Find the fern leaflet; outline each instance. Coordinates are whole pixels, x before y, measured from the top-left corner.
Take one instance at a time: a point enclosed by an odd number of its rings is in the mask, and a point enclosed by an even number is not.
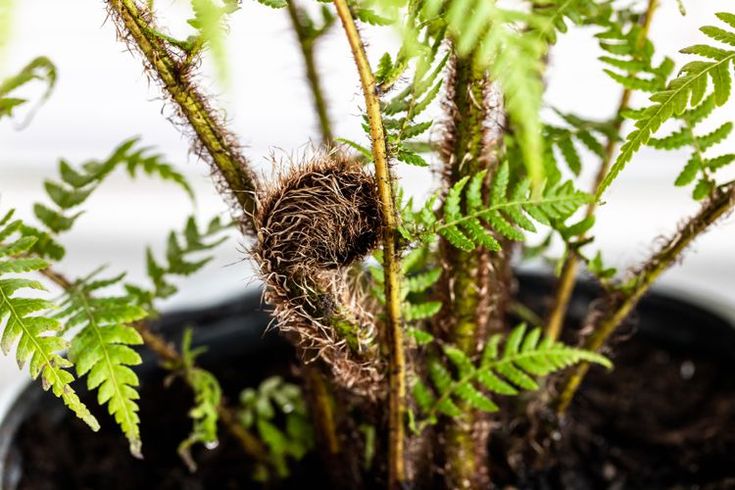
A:
[[[42,283],[25,277],[29,274],[47,269],[48,265],[44,260],[27,255],[36,241],[35,237],[22,236],[5,244],[5,240],[18,235],[22,228],[21,221],[11,221],[13,214],[12,210],[0,220],[0,327],[2,327],[2,338],[0,344],[4,353],[8,354],[17,341],[16,358],[21,369],[28,362],[31,377],[35,379],[40,376],[44,390],[50,389],[58,397],[80,418],[96,431],[99,427],[97,420],[80,400],[70,384],[75,377],[66,369],[72,367],[72,363],[57,353],[66,347],[67,343],[59,334],[61,327],[59,321],[49,314],[55,306],[48,300],[36,297],[25,297],[20,292],[27,290],[45,291]]]
[[[431,386],[419,379],[413,386],[414,399],[425,416],[425,420],[419,427],[437,422],[439,414],[451,417],[461,417],[464,413],[456,402],[461,401],[476,409],[488,412],[498,411],[498,407],[487,393],[510,396],[517,395],[520,390],[534,390],[538,388],[536,377],[545,376],[580,362],[591,362],[611,368],[611,362],[600,354],[568,346],[548,338],[541,339],[541,329],[537,328],[528,331],[525,325],[521,324],[512,331],[505,340],[502,353],[500,349],[501,335],[495,335],[489,339],[479,361],[474,361],[459,349],[451,345],[443,346],[443,352],[451,365],[451,369],[447,367],[437,358],[430,360],[428,368]]]
[[[733,128],[733,124],[729,122],[724,123],[707,134],[701,135],[694,134],[696,126],[708,117],[715,108],[715,97],[712,93],[696,106],[676,116],[681,123],[680,128],[665,136],[658,138],[652,138],[646,143],[652,147],[664,150],[677,150],[689,146],[693,148],[690,157],[675,181],[675,185],[680,186],[690,185],[699,177],[692,193],[694,198],[699,200],[707,196],[715,185],[712,173],[725,166],[735,161],[735,154],[730,153],[712,157],[705,157],[705,151],[721,142],[729,136]]]
[[[682,114],[689,108],[696,108],[707,96],[710,79],[712,84],[711,94],[714,98],[715,106],[722,106],[730,98],[732,81],[730,72],[735,56],[735,50],[718,48],[714,49],[710,46],[696,45],[685,49],[685,53],[696,55],[703,59],[690,62],[683,67],[677,77],[670,82],[664,90],[658,91],[649,99],[654,103],[636,114],[635,129],[628,135],[615,162],[598,189],[598,196],[604,192],[620,173],[633,156],[653,135],[665,121]],[[730,31],[718,27],[706,26],[699,29],[706,35],[716,41],[735,46],[735,30]],[[725,13],[717,13],[717,17],[731,28],[735,29],[735,14]]]
[[[546,225],[559,226],[582,205],[590,201],[591,196],[575,189],[570,181],[560,184],[550,183],[541,188],[538,197],[531,192],[529,179],[524,179],[512,186],[509,182],[510,178],[509,167],[506,161],[501,166],[494,179],[488,202],[483,202],[482,187],[486,171],[462,179],[449,190],[443,208],[443,220],[431,223],[431,231],[439,233],[454,246],[466,251],[474,250],[479,245],[495,251],[500,250],[500,244],[490,230],[511,240],[523,240],[524,236],[521,230],[536,231],[536,227],[529,218]],[[465,211],[461,208],[464,194]]]
[[[79,328],[70,345],[69,358],[74,362],[78,377],[87,377],[87,385],[90,390],[97,390],[97,398],[101,406],[107,404],[110,413],[121,428],[129,442],[131,454],[142,458],[137,400],[139,396],[136,388],[139,384],[138,377],[130,367],[142,363],[138,353],[129,346],[143,344],[142,338],[130,323],[146,318],[147,312],[132,302],[135,298],[128,296],[94,296],[101,290],[121,282],[122,276],[109,279],[95,279],[94,275],[77,282],[68,292],[57,318],[65,319],[66,329]]]
[[[183,365],[174,367],[183,371],[183,375],[194,392],[195,405],[188,414],[193,421],[193,427],[189,436],[179,444],[178,452],[192,472],[196,470],[196,465],[191,454],[191,447],[195,444],[203,444],[208,447],[213,447],[218,443],[217,424],[219,419],[218,410],[222,397],[221,388],[216,378],[209,372],[195,365],[195,361],[198,355],[202,353],[203,349],[191,349],[192,329],[186,329],[182,341],[182,355]]]

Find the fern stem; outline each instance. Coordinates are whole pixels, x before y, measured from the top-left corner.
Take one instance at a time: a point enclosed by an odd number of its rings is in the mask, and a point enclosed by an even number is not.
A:
[[[228,431],[238,442],[246,454],[263,463],[268,463],[267,451],[258,438],[244,428],[238,421],[234,410],[222,400],[218,408],[218,412],[221,422]],[[158,334],[151,330],[146,322],[141,321],[130,324],[142,337],[145,345],[162,361],[166,361],[178,366],[184,364],[182,357],[175,347]],[[74,283],[62,274],[50,267],[41,271],[43,275],[65,291],[74,292]]]
[[[631,286],[625,286],[616,290],[607,299],[602,313],[594,323],[592,333],[583,346],[587,349],[596,351],[603,347],[608,338],[626,318],[641,298],[650,288],[657,278],[673,264],[677,262],[686,248],[711,225],[732,210],[735,205],[735,184],[729,184],[715,190],[709,201],[705,203],[697,214],[689,219],[673,237],[645,262],[630,282]],[[566,379],[557,401],[557,409],[560,414],[565,412],[589,369],[589,363],[581,363]]]
[[[579,257],[573,250],[569,250],[562,267],[560,277],[557,283],[554,299],[553,307],[548,317],[545,334],[552,339],[557,339],[563,327],[579,269]],[[628,109],[633,91],[629,88],[624,88],[614,118],[612,135],[607,138],[604,155],[595,177],[590,193],[596,196],[610,168],[618,146],[618,136],[621,132],[624,120],[623,113]],[[648,0],[646,11],[641,19],[642,27],[637,39],[637,48],[641,49],[646,41],[655,12],[660,0]],[[595,213],[597,208],[597,198],[588,204],[585,214],[586,218],[592,217]],[[582,242],[585,237],[581,237]]]
[[[490,331],[503,331],[509,278],[507,241],[503,241],[504,249],[496,253],[480,248],[472,252],[462,252],[442,239],[440,249],[445,269],[442,276],[442,294],[445,299],[442,312],[436,318],[434,327],[437,333],[472,358],[480,351]],[[451,61],[446,107],[449,115],[441,151],[445,166],[444,175],[445,185],[449,188],[462,179],[481,171],[490,170],[487,175],[492,176],[497,165],[496,154],[500,139],[500,129],[488,129],[488,122],[502,118],[502,104],[491,108],[489,101],[490,82],[485,72],[476,67],[471,54],[464,58],[454,57]],[[461,408],[468,414],[465,418],[448,420],[443,428],[446,485],[451,488],[487,488],[489,481],[487,442],[489,434],[488,416],[464,404]],[[468,219],[478,218],[479,214],[441,225],[436,231]]]
[[[287,8],[301,51],[304,63],[307,81],[313,98],[314,108],[318,118],[321,132],[322,143],[330,145],[333,141],[333,137],[326,99],[325,99],[321,85],[320,76],[316,66],[314,52],[315,38],[308,36],[302,23],[302,16],[304,14],[301,8],[297,6],[295,0],[287,0]]]
[[[346,0],[333,0],[355,60],[363,91],[370,130],[373,158],[384,220],[384,224],[382,232],[384,257],[386,313],[386,329],[382,337],[388,354],[389,376],[389,489],[402,489],[406,480],[405,449],[405,430],[404,421],[406,410],[406,364],[401,317],[400,282],[400,266],[397,254],[395,238],[397,227],[397,220],[392,185],[393,180],[390,171],[379,99],[376,92],[376,81],[368,60],[363,43],[351,12]]]
[[[206,153],[222,178],[230,194],[249,218],[256,209],[255,194],[257,186],[256,178],[249,168],[249,163],[242,153],[234,136],[225,129],[203,95],[191,80],[190,65],[177,59],[171,49],[161,37],[154,34],[152,27],[153,15],[146,7],[139,5],[133,0],[106,0],[110,11],[117,20],[122,39],[133,42],[145,59],[146,65],[157,77],[165,91],[177,105],[178,111],[188,123],[196,136],[195,149],[202,158]]]

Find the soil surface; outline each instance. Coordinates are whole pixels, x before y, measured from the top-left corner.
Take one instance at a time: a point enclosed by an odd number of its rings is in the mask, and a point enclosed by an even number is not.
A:
[[[732,346],[735,336],[701,343],[680,334],[675,342],[661,341],[661,334],[642,329],[616,345],[614,372],[593,368],[569,413],[564,426],[550,437],[553,459],[533,462],[533,445],[527,445],[526,456],[519,461],[502,461],[507,452],[508,437],[519,432],[512,427],[499,427],[491,438],[493,455],[499,460],[493,471],[499,488],[584,490],[611,489],[735,489],[735,378]],[[251,469],[242,463],[240,448],[223,433],[220,445],[212,450],[198,449],[193,453],[200,469],[192,475],[176,454],[176,447],[192,427],[181,406],[190,406],[192,396],[182,383],[174,382],[166,388],[160,371],[145,378],[141,388],[141,413],[145,460],[132,460],[126,445],[109,416],[97,410],[104,429],[96,435],[62,410],[42,410],[23,424],[10,456],[21,470],[17,490],[214,489],[262,488],[248,480]],[[258,353],[224,360],[214,356],[205,357],[206,366],[217,374],[227,395],[233,400],[242,386],[256,386],[261,378],[277,373],[287,376],[291,368],[282,362],[290,353],[280,344]],[[292,478],[276,488],[328,488],[328,480],[314,455],[295,466]],[[705,323],[669,327],[708,331]],[[639,320],[648,321],[644,313]]]
[[[551,434],[551,461],[531,462],[532,444],[522,462],[505,461],[505,468],[496,468],[496,480],[501,488],[584,490],[609,489],[735,489],[735,378],[732,368],[703,357],[689,355],[671,348],[662,348],[639,334],[617,346],[614,358],[615,370],[610,373],[598,368],[592,370],[560,429]],[[497,455],[507,448],[508,434],[499,429],[492,452]]]

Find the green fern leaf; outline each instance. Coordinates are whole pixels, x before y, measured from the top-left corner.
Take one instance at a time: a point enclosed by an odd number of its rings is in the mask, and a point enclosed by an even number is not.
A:
[[[49,389],[58,397],[81,419],[95,431],[99,429],[98,422],[81,401],[70,384],[75,377],[66,369],[72,367],[72,363],[56,353],[66,347],[66,341],[57,334],[61,328],[59,321],[47,315],[55,306],[45,299],[23,297],[20,292],[29,289],[44,292],[44,287],[37,281],[21,277],[2,278],[5,273],[22,274],[44,270],[48,265],[45,261],[35,258],[17,258],[32,248],[35,238],[22,237],[15,241],[0,247],[0,324],[2,328],[1,349],[7,355],[16,344],[16,360],[21,368],[28,362],[30,375],[34,380],[40,377],[44,390]],[[19,229],[19,225],[11,223],[7,227]],[[7,228],[0,231],[0,236],[7,235]]]
[[[45,103],[51,95],[56,85],[57,77],[57,70],[55,65],[47,57],[37,57],[30,62],[18,73],[0,82],[0,118],[11,116],[14,109],[28,102],[27,99],[12,97],[8,97],[11,93],[33,81],[41,81],[46,87],[38,103],[39,106]]]
[[[436,358],[429,360],[428,370],[436,395],[420,380],[414,386],[414,396],[422,398],[417,404],[426,417],[427,423],[433,423],[439,413],[455,418],[462,416],[463,411],[456,402],[460,401],[470,407],[490,412],[496,411],[498,407],[482,390],[501,395],[515,396],[522,390],[538,390],[537,376],[544,376],[580,362],[598,363],[610,369],[610,361],[596,353],[568,346],[548,338],[542,339],[540,328],[529,330],[522,324],[517,327],[506,337],[501,354],[499,347],[502,340],[501,335],[495,335],[490,338],[477,365],[465,352],[451,345],[444,346],[443,351],[456,373],[456,377]]]
[[[442,301],[431,301],[423,303],[404,303],[403,314],[407,322],[430,318],[437,314],[441,309],[442,305]]]
[[[69,293],[60,316],[81,329],[71,342],[69,358],[74,362],[79,379],[86,376],[88,389],[98,391],[98,402],[102,405],[107,404],[110,413],[121,428],[129,442],[131,454],[142,458],[137,400],[139,396],[136,388],[139,384],[138,377],[130,367],[141,363],[141,357],[129,346],[142,344],[143,340],[130,323],[147,317],[147,312],[133,303],[132,297],[93,297],[91,293],[120,282],[122,275],[112,279],[77,284]]]
[[[730,72],[735,55],[735,51],[700,45],[696,45],[683,50],[689,54],[695,54],[706,59],[690,62],[682,68],[679,75],[669,83],[667,87],[651,96],[652,104],[641,113],[635,124],[635,128],[627,137],[618,157],[598,189],[598,197],[607,189],[643,144],[646,144],[663,123],[673,117],[684,115],[689,107],[696,108],[705,97],[708,86],[708,80],[712,81],[712,96],[717,107],[723,105],[730,97],[732,81]],[[735,34],[718,27],[706,26],[700,29],[706,35],[715,40],[729,44],[735,38]],[[730,19],[727,15],[717,14],[720,19]]]

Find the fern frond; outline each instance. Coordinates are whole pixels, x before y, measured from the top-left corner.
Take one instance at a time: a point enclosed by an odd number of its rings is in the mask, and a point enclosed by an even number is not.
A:
[[[436,315],[442,308],[442,301],[431,300],[431,294],[434,286],[440,279],[442,272],[441,267],[431,267],[427,262],[428,255],[426,246],[420,246],[407,254],[401,261],[402,278],[401,285],[402,314],[405,320],[409,322],[428,319]],[[374,283],[371,289],[372,293],[381,303],[385,302],[383,290],[384,274],[381,266],[375,265],[368,268]]]
[[[39,203],[34,204],[34,214],[43,225],[55,235],[69,230],[82,213],[74,210],[84,204],[110,174],[119,168],[125,168],[129,175],[134,178],[141,172],[175,184],[181,188],[194,200],[193,191],[185,177],[164,160],[160,154],[151,153],[150,148],[140,146],[138,137],[126,140],[117,147],[108,158],[102,161],[93,160],[75,168],[63,159],[59,163],[59,181],[48,181],[44,183],[45,189],[54,206],[52,207]]]
[[[683,67],[677,77],[667,84],[665,89],[656,92],[650,99],[654,103],[636,115],[635,128],[627,137],[615,162],[598,189],[598,196],[602,194],[616,178],[638,150],[649,141],[655,132],[669,119],[683,115],[688,108],[697,108],[709,92],[713,99],[715,106],[723,106],[731,96],[731,71],[735,54],[735,50],[717,48],[713,50],[711,46],[695,45],[684,50],[685,53],[696,55],[703,59],[690,62]],[[706,26],[699,30],[712,39],[729,44],[730,37],[735,37],[735,33],[718,27]],[[732,14],[718,13],[717,17],[732,28]],[[711,82],[712,92],[708,91]]]
[[[657,149],[666,150],[677,150],[687,147],[691,147],[691,154],[685,166],[675,180],[675,186],[687,186],[694,182],[698,175],[700,178],[692,191],[692,196],[696,199],[702,199],[707,196],[715,184],[711,173],[733,162],[727,154],[713,157],[705,154],[710,148],[720,143],[728,137],[732,131],[734,125],[730,122],[726,122],[710,132],[702,135],[696,134],[697,126],[706,119],[715,110],[715,93],[708,96],[697,105],[675,117],[680,123],[680,127],[669,134],[658,138],[650,138],[647,145]]]
[[[610,361],[600,354],[569,346],[547,338],[541,339],[541,329],[536,328],[529,331],[522,323],[508,335],[501,352],[501,335],[495,335],[490,338],[479,360],[475,361],[461,350],[451,345],[443,346],[443,352],[451,366],[451,370],[436,358],[429,361],[428,369],[433,391],[420,379],[415,383],[413,391],[417,404],[425,416],[424,424],[434,423],[439,413],[456,419],[464,414],[457,404],[459,400],[478,410],[493,412],[499,410],[489,394],[513,396],[524,390],[534,390],[538,388],[537,377],[545,376],[581,362],[596,363],[608,368],[612,367]]]
[[[557,0],[553,1],[541,0],[532,0],[532,12],[537,16],[546,20],[532,31],[535,35],[550,44],[556,43],[558,33],[566,33],[569,28],[569,22],[578,25],[583,25],[591,19],[606,15],[604,13],[610,9],[606,2],[591,2],[587,0]]]
[[[212,260],[213,256],[205,253],[218,246],[229,238],[223,233],[233,227],[231,223],[224,222],[218,217],[213,218],[207,225],[200,228],[193,217],[189,217],[182,232],[170,232],[167,241],[166,254],[166,260],[163,264],[157,261],[151,248],[146,249],[146,266],[147,274],[153,285],[153,289],[129,284],[125,285],[128,292],[137,296],[140,304],[150,309],[154,300],[168,298],[177,292],[178,288],[170,282],[170,276],[188,276],[200,270]]]
[[[201,42],[209,48],[213,61],[221,81],[227,81],[229,73],[226,46],[226,17],[240,8],[238,0],[190,0],[194,17],[187,22],[197,31],[197,35]]]
[[[202,352],[201,348],[192,350],[191,346],[192,338],[192,329],[185,329],[182,341],[182,354],[183,366],[177,367],[183,371],[183,375],[194,392],[194,407],[189,411],[189,415],[193,422],[192,430],[189,436],[179,444],[178,452],[192,472],[196,470],[196,465],[191,454],[191,447],[196,444],[203,444],[208,447],[214,447],[218,442],[217,425],[219,418],[218,411],[222,398],[222,392],[218,381],[211,373],[195,365],[196,357]]]
[[[26,99],[11,97],[10,96],[15,90],[33,81],[41,81],[46,87],[37,104],[36,108],[46,102],[51,95],[55,87],[57,78],[57,71],[56,67],[51,60],[45,57],[37,57],[30,62],[18,73],[0,82],[0,119],[12,116],[13,110],[28,102]]]
[[[506,161],[500,167],[493,181],[489,202],[483,202],[479,190],[484,178],[485,172],[463,178],[452,187],[447,194],[442,211],[443,219],[435,224],[432,231],[440,234],[456,247],[468,251],[474,250],[477,246],[483,246],[491,250],[500,250],[498,240],[492,235],[491,231],[513,240],[522,240],[524,236],[521,230],[535,231],[535,227],[530,218],[540,223],[558,227],[581,206],[590,201],[591,196],[575,189],[570,181],[562,184],[550,184],[543,187],[537,197],[532,193],[530,187],[530,180],[524,179],[514,185],[510,185],[510,171]],[[466,213],[462,208],[462,199],[464,193]],[[469,181],[468,191],[463,192]]]
[[[240,409],[238,413],[240,421],[246,428],[254,427],[269,451],[269,458],[279,478],[286,478],[289,474],[289,461],[300,461],[314,446],[314,435],[313,428],[308,418],[306,406],[301,390],[297,385],[285,382],[282,378],[275,376],[263,381],[257,389],[248,388],[240,394]],[[268,473],[264,470],[263,479],[267,479]]]
[[[109,412],[121,428],[129,442],[131,454],[142,458],[137,400],[139,396],[136,388],[139,384],[138,377],[130,367],[142,363],[138,353],[129,346],[143,344],[142,338],[130,324],[146,317],[148,312],[134,304],[135,298],[130,296],[115,297],[111,296],[103,297],[96,295],[101,289],[120,283],[122,275],[114,278],[101,280],[90,277],[78,282],[67,294],[66,300],[61,305],[62,311],[56,316],[79,330],[72,340],[69,351],[69,358],[74,362],[79,379],[86,376],[88,389],[97,391],[99,405],[107,405]]]
[[[7,243],[3,242],[22,228],[22,223],[18,221],[11,222],[12,213],[8,213],[0,222],[0,306],[0,327],[2,334],[0,346],[7,356],[15,344],[17,364],[22,368],[27,362],[32,379],[40,378],[44,389],[49,389],[58,397],[81,419],[95,431],[99,429],[98,422],[81,401],[71,386],[74,377],[67,369],[72,367],[72,363],[57,353],[66,348],[67,343],[59,334],[61,327],[60,322],[51,315],[54,305],[48,300],[36,297],[27,297],[22,293],[27,290],[46,291],[40,282],[27,278],[29,274],[43,270],[49,266],[43,259],[25,255],[33,248],[36,238],[22,236]]]

